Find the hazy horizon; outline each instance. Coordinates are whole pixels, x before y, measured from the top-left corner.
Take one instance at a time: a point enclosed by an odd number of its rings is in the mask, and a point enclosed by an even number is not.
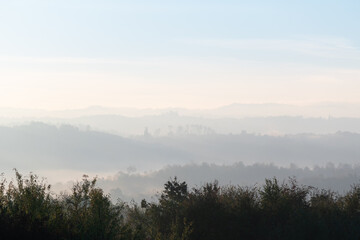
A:
[[[123,106],[142,108],[182,107],[187,108],[211,108],[238,102],[243,103],[257,103],[306,104],[318,102],[360,102],[359,83],[360,35],[356,30],[360,5],[356,0],[343,3],[324,1],[306,1],[286,3],[282,1],[239,2],[233,1],[166,2],[161,0],[151,1],[108,1],[100,3],[96,1],[50,1],[32,0],[28,1],[1,1],[0,6],[0,30],[5,37],[0,38],[0,73],[1,78],[0,107],[50,109],[71,109],[97,105],[112,107]]]
[[[179,175],[194,185],[212,178],[239,184],[249,184],[272,175],[282,177],[295,173],[302,181],[341,190],[349,181],[358,180],[360,159],[360,35],[360,1],[345,1],[235,1],[201,0],[197,1],[133,0],[115,1],[78,0],[15,0],[0,2],[0,172],[10,173],[13,168],[38,173],[61,186],[85,173],[99,176],[107,191],[127,198],[145,196],[151,187],[157,188],[164,179]],[[127,186],[122,181],[134,181]]]

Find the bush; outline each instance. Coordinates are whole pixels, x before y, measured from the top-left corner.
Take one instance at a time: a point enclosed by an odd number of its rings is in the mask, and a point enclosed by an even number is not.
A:
[[[102,189],[96,187],[96,178],[90,180],[86,175],[81,182],[74,183],[70,193],[58,196],[51,193],[51,187],[32,173],[25,178],[15,170],[15,181],[8,184],[4,178],[0,181],[0,228],[2,239],[21,239],[102,240],[139,240],[149,239],[164,240],[261,239],[360,239],[360,186],[355,184],[348,193],[341,195],[333,192],[299,185],[294,178],[280,184],[276,178],[266,180],[262,187],[219,186],[217,181],[189,190],[186,182],[181,182],[174,178],[165,183],[164,188],[157,202],[142,201],[140,205],[133,203],[112,203],[109,195],[105,194]]]

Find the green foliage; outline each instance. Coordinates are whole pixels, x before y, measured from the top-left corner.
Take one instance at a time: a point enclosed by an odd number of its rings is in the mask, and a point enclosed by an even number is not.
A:
[[[343,195],[328,191],[300,185],[292,178],[280,184],[276,178],[266,180],[262,187],[219,186],[218,182],[207,183],[202,186],[189,190],[186,182],[180,182],[176,177],[166,182],[157,202],[141,201],[140,205],[134,202],[128,204],[120,202],[116,204],[112,203],[109,195],[105,194],[102,189],[96,187],[96,178],[90,179],[86,175],[81,181],[74,184],[70,193],[58,196],[51,193],[51,187],[32,173],[26,177],[15,171],[15,180],[8,183],[3,177],[0,181],[0,225],[1,237],[5,239],[20,239],[105,240],[161,240],[264,239],[360,239],[360,185],[354,185],[350,191]]]
[[[105,195],[101,189],[95,187],[96,179],[89,181],[85,176],[82,182],[77,183],[73,186],[71,194],[58,197],[53,195],[50,191],[51,187],[39,179],[36,175],[32,174],[25,178],[15,170],[16,182],[10,182],[7,187],[5,180],[1,181],[0,186],[0,224],[2,236],[7,236],[7,239],[25,239],[25,238],[38,239],[122,239],[123,231],[123,217],[122,215],[123,205],[119,204],[115,205],[111,203],[109,196]]]
[[[95,177],[92,181],[88,180],[88,176],[84,175],[82,182],[78,182],[73,186],[71,195],[64,196],[66,219],[71,229],[70,234],[73,239],[95,239],[99,240],[106,239],[120,239],[121,237],[123,216],[122,215],[123,205],[119,204],[113,205],[110,200],[109,196],[104,194],[102,189],[95,187],[96,181]]]

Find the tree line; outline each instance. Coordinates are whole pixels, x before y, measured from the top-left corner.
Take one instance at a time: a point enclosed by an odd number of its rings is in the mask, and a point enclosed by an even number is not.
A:
[[[69,192],[58,195],[52,193],[50,186],[36,175],[23,176],[15,170],[15,180],[8,183],[4,177],[0,183],[0,239],[10,239],[107,240],[175,240],[256,239],[360,239],[360,185],[353,185],[351,190],[341,195],[335,192],[298,184],[293,177],[281,183],[275,178],[266,180],[262,186],[243,187],[233,185],[221,186],[215,181],[190,189],[186,182],[179,181],[176,177],[166,182],[156,201],[150,202],[143,200],[139,203],[112,202],[110,196],[104,193],[102,189],[96,186],[96,178],[90,179],[86,175],[81,181],[74,184]]]

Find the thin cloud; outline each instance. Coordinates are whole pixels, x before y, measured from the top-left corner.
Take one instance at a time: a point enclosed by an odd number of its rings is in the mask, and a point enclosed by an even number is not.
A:
[[[321,57],[341,58],[345,59],[360,60],[360,53],[359,49],[346,39],[338,38],[305,37],[298,39],[179,39],[178,41],[186,44],[197,45],[208,47],[213,47],[240,50],[270,51],[278,51],[302,54]]]
[[[157,65],[162,64],[156,59],[149,59],[129,60],[116,59],[102,58],[85,58],[63,57],[54,57],[50,58],[46,57],[28,57],[20,56],[22,57],[14,56],[0,56],[0,62],[4,62],[27,63],[50,63],[73,64],[104,64],[127,65]]]

